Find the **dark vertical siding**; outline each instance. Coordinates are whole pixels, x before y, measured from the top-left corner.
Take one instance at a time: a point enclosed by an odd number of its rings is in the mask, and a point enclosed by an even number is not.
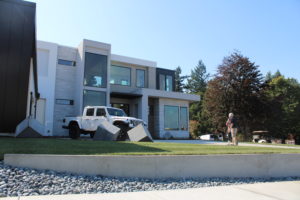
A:
[[[0,132],[14,132],[16,127],[26,116],[28,88],[29,82],[30,60],[31,60],[35,33],[35,4],[21,1],[13,0],[9,1],[5,0],[0,0],[0,77]]]

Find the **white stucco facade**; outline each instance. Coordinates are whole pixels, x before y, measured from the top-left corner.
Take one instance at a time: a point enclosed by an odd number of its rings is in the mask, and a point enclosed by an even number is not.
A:
[[[44,136],[68,136],[68,131],[62,128],[62,119],[67,116],[80,116],[85,104],[98,102],[94,98],[99,95],[103,98],[99,104],[109,106],[113,105],[126,106],[129,115],[143,119],[148,124],[151,134],[156,138],[163,138],[167,137],[180,138],[188,138],[189,134],[188,125],[185,129],[180,128],[172,130],[165,127],[165,106],[173,106],[178,107],[179,111],[182,107],[188,109],[189,103],[199,101],[200,97],[195,95],[163,90],[159,89],[161,84],[158,80],[159,75],[165,71],[170,80],[174,71],[160,68],[157,68],[156,62],[112,54],[110,44],[87,40],[83,40],[78,47],[70,47],[46,42],[38,41],[37,46],[39,87],[42,101],[40,105],[45,107],[44,114],[40,114],[40,121],[44,122],[45,127]],[[117,84],[111,83],[111,65],[120,67],[130,71],[128,80],[121,80],[123,84]],[[86,61],[86,55],[93,56],[101,56],[106,59],[101,66],[101,70],[94,67],[98,64],[91,61]],[[137,87],[138,70],[144,72],[144,87]],[[99,71],[105,76],[89,76]],[[87,65],[93,66],[88,69]],[[95,86],[90,84],[99,84]]]
[[[39,107],[37,115],[38,115],[37,119],[40,123],[44,125],[44,136],[53,136],[53,129],[54,107],[55,83],[56,73],[57,55],[58,45],[53,43],[48,42],[38,41],[37,44],[37,61],[38,79],[38,83],[40,95],[40,99],[38,101],[37,105],[43,104]]]

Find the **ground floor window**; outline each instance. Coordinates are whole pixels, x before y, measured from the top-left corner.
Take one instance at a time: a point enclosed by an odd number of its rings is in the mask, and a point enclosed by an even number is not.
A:
[[[130,116],[130,108],[129,104],[115,103],[111,103],[112,107],[118,108],[123,110],[127,115],[128,116]]]
[[[179,107],[177,106],[165,106],[164,109],[164,126],[165,130],[178,130],[179,128]]]
[[[180,107],[180,130],[188,130],[188,111],[187,107]]]
[[[172,106],[166,105],[164,107],[164,129],[167,130],[188,130],[188,112],[187,107]]]
[[[83,108],[87,106],[105,106],[106,104],[106,92],[90,90],[84,90],[83,93]]]

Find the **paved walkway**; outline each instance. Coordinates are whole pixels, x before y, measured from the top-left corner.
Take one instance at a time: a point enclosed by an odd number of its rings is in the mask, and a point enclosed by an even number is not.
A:
[[[195,144],[201,144],[218,145],[225,145],[229,144],[226,142],[218,141],[214,141],[196,140],[156,140],[153,142],[157,142],[174,143],[178,143]],[[264,144],[252,143],[254,144],[248,143],[239,143],[239,146],[250,146],[259,147],[276,148],[293,149],[300,149],[300,147],[299,145],[291,146],[278,145]]]
[[[257,184],[239,185],[230,186],[210,187],[194,189],[176,190],[142,192],[120,193],[92,194],[64,195],[35,196],[27,197],[21,197],[3,198],[3,200],[142,200],[180,200],[184,199],[193,200],[205,199],[214,200],[279,200],[300,200],[300,181],[295,181],[293,182],[286,182],[264,183]]]

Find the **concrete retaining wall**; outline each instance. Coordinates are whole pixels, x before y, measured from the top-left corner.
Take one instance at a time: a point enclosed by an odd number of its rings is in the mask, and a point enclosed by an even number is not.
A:
[[[52,155],[30,154],[6,154],[4,157],[5,164],[21,167],[26,167],[38,169],[47,169],[65,172],[93,175],[97,174],[106,176],[127,177],[161,178],[172,177],[177,178],[188,177],[272,177],[295,176],[300,176],[300,154],[273,154],[241,155],[218,155],[162,156],[152,155],[154,156],[94,156],[72,155]]]

